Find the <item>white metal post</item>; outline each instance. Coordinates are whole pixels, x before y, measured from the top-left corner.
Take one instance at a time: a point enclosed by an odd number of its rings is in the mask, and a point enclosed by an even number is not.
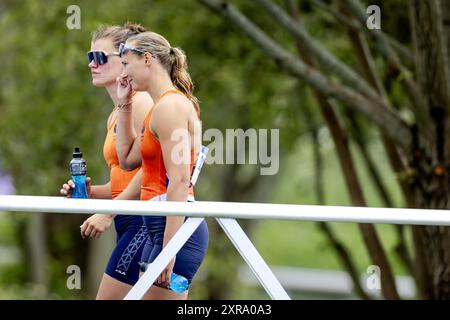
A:
[[[290,298],[260,254],[235,219],[219,218],[216,219],[222,228],[253,272],[263,287],[272,299],[281,300],[290,300]]]

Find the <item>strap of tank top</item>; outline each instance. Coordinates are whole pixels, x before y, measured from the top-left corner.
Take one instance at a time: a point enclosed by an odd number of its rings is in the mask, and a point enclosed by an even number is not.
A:
[[[176,94],[185,95],[182,92],[177,89],[170,89],[166,91],[161,94],[155,103],[155,105],[165,96],[169,94]]]

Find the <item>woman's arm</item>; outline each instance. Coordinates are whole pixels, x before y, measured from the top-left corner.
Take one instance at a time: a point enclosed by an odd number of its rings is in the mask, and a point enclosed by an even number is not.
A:
[[[89,198],[98,199],[111,199],[112,197],[111,191],[110,188],[110,182],[107,183],[103,185],[97,185],[91,186],[91,178],[87,176],[86,181],[86,187],[88,195]],[[60,193],[65,196],[69,198],[72,196],[72,191],[75,187],[75,185],[73,181],[72,180],[68,180],[68,182],[64,184],[60,190]]]
[[[133,178],[125,189],[125,190],[116,197],[115,200],[139,200],[140,198],[142,179],[142,169],[138,169],[140,170],[135,174]]]
[[[153,104],[151,97],[146,92],[137,92],[131,100],[125,98],[121,98],[117,118],[116,147],[119,161],[121,168],[125,170],[132,170],[141,165],[140,144],[140,134],[144,120],[151,107]],[[123,90],[128,90],[123,88],[122,89],[120,83],[118,87]]]
[[[103,185],[95,185],[90,187],[90,193],[89,198],[98,199],[111,199],[112,197],[110,185],[110,180],[109,182]]]
[[[184,101],[177,97],[170,99],[170,106],[168,98],[165,106],[161,104],[155,112],[152,120],[154,125],[154,130],[160,142],[161,146],[164,163],[169,180],[169,184],[167,190],[167,201],[187,201],[189,185],[190,185],[190,156],[191,152],[190,141],[190,137],[188,129],[188,112],[189,108]],[[163,242],[164,248],[184,222],[184,216],[167,216]],[[170,283],[170,276],[174,263],[173,259],[159,277],[157,283],[167,287]]]

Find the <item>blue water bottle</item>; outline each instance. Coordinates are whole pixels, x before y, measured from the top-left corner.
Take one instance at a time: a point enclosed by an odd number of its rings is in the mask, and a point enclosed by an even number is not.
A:
[[[171,274],[170,285],[170,289],[175,292],[180,293],[182,293],[188,289],[189,285],[189,281],[184,277],[173,272]]]
[[[73,158],[70,163],[70,169],[71,177],[76,187],[72,190],[72,198],[88,198],[87,190],[86,185],[86,161],[81,157],[83,156],[78,147],[74,147]]]

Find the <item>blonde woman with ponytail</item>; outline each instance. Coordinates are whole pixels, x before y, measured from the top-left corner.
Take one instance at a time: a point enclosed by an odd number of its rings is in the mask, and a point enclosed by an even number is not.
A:
[[[127,170],[132,170],[142,162],[142,174],[141,201],[194,201],[190,177],[195,158],[201,144],[200,113],[199,103],[193,94],[193,85],[187,70],[186,56],[181,49],[172,47],[164,37],[153,32],[145,32],[130,38],[120,46],[119,51],[124,69],[123,73],[118,79],[118,98],[120,102],[116,146],[121,167]],[[169,290],[171,273],[173,272],[186,278],[191,282],[205,256],[208,243],[208,230],[204,221],[163,271],[144,297],[148,299],[187,299],[189,290],[179,293]],[[149,236],[142,255],[142,263],[151,263],[170,240],[185,220],[185,217],[145,216],[144,220]],[[147,91],[156,103],[145,119],[141,132],[136,132],[131,124],[131,118],[135,108],[130,102],[132,91]]]

